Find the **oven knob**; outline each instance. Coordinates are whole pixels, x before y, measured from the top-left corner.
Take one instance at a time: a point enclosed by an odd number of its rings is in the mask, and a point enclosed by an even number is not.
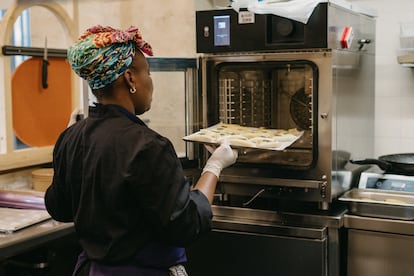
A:
[[[324,183],[320,184],[320,193],[322,198],[326,198],[327,196],[327,191],[328,187],[327,186],[327,182],[322,182]]]
[[[291,20],[287,19],[280,19],[276,25],[276,32],[282,36],[287,36],[291,35],[294,29],[294,26]]]
[[[381,181],[377,181],[375,184],[375,187],[379,189],[381,188],[382,184],[382,182]]]

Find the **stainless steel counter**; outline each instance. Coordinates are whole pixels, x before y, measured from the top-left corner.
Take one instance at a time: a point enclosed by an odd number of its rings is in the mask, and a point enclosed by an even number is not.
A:
[[[392,276],[396,275],[403,276],[412,276],[414,269],[414,264],[412,261],[412,253],[414,246],[414,221],[369,217],[345,214],[344,219],[344,225],[347,229],[348,235],[348,242],[347,275],[354,276],[376,275],[377,276]]]
[[[344,217],[344,224],[346,228],[358,229],[362,230],[382,232],[407,235],[414,235],[414,220],[404,220],[390,219],[370,217],[359,216],[346,214]]]
[[[61,238],[67,235],[74,233],[73,223],[61,223],[51,219],[45,221],[31,226],[15,232],[8,234],[0,234],[0,261],[19,254],[25,252],[42,245],[59,238]]]

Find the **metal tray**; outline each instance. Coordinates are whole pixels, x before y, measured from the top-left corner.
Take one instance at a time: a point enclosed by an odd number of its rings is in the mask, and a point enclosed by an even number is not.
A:
[[[183,137],[183,140],[189,142],[198,142],[198,143],[218,145],[218,139],[224,138],[228,138],[230,144],[233,148],[269,150],[282,151],[294,143],[304,135],[304,131],[297,131],[294,133],[289,133],[288,130],[278,129],[268,129],[253,127],[246,127],[238,125],[219,123],[217,124]],[[269,139],[269,141],[277,143],[277,147],[262,147],[255,145],[248,137],[243,137],[243,132],[253,136],[249,138],[261,138],[261,131],[271,132],[265,138]],[[204,133],[204,131],[209,131],[220,136],[220,138],[210,137]],[[242,141],[243,138],[247,145],[242,145],[235,141],[230,140],[232,137]],[[284,138],[277,133],[284,132],[289,136]],[[242,129],[239,134],[237,128]]]
[[[414,194],[406,192],[387,191],[367,189],[352,189],[341,196],[339,200],[347,203],[349,207],[349,212],[356,215],[376,217],[393,219],[410,220],[414,220]]]

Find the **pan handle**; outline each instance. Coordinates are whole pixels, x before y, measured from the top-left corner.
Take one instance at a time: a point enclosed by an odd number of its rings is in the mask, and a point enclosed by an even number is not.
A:
[[[351,163],[356,164],[360,164],[365,165],[372,164],[376,165],[382,169],[382,170],[386,171],[391,169],[392,165],[389,163],[388,162],[377,159],[367,158],[369,159],[355,160],[350,160]]]

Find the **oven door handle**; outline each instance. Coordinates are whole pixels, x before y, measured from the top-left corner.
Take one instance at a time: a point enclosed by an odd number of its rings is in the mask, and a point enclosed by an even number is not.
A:
[[[305,238],[322,240],[327,237],[327,227],[318,227],[300,226],[298,225],[292,226],[268,222],[268,223],[256,221],[249,222],[238,220],[233,218],[213,217],[213,229],[217,230],[232,231],[254,233],[266,235],[279,236],[300,237]]]
[[[221,174],[219,180],[222,182],[234,183],[253,184],[266,185],[273,186],[294,187],[307,188],[318,189],[326,185],[326,181],[310,180],[289,179],[275,178],[257,177],[253,177],[233,175],[225,175]]]

